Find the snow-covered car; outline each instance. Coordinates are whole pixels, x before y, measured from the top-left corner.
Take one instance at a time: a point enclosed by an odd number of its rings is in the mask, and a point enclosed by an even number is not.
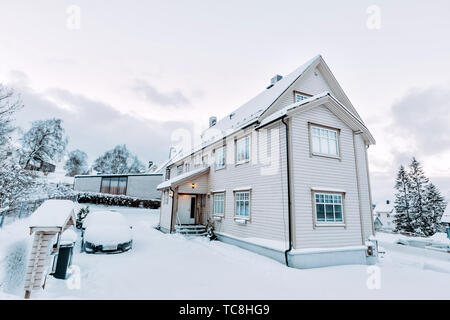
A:
[[[93,211],[95,212],[90,212],[83,222],[83,228],[82,245],[83,249],[86,253],[105,252],[124,252],[130,250],[132,247],[132,238],[131,227],[121,213],[110,211]]]

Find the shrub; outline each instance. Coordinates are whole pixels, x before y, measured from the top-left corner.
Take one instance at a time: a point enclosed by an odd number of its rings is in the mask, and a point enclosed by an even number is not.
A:
[[[97,193],[77,193],[76,200],[80,203],[85,203],[112,206],[140,207],[154,209],[158,209],[160,206],[160,200],[144,200],[133,197],[121,195],[116,195]]]

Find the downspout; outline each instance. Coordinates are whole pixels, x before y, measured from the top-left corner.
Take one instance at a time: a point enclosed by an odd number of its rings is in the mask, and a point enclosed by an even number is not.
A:
[[[285,125],[286,131],[286,153],[287,173],[287,177],[288,199],[288,223],[289,247],[285,252],[285,260],[286,266],[290,267],[289,266],[288,257],[288,253],[292,250],[292,246],[291,215],[291,194],[290,173],[290,162],[289,141],[289,127],[287,123],[285,121],[285,115],[281,120],[284,125]]]
[[[171,221],[170,223],[169,234],[173,233],[172,232],[173,221],[174,211],[173,213],[174,209],[174,201],[175,193],[171,186],[169,186],[169,190],[171,191],[173,196],[172,197],[171,217]]]

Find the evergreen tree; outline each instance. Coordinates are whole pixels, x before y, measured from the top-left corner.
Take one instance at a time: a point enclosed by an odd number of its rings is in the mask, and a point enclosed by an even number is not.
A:
[[[396,227],[396,231],[409,232],[414,232],[414,226],[412,223],[413,219],[412,219],[410,210],[409,205],[409,198],[410,178],[408,174],[403,165],[401,165],[398,172],[394,188],[398,191],[396,192],[394,204],[396,214],[394,220]]]
[[[447,205],[447,203],[437,187],[433,183],[429,183],[426,187],[426,198],[424,201],[424,213],[421,218],[422,218],[422,229],[423,233],[427,236],[431,236],[437,232],[438,232],[440,221],[443,214]]]
[[[412,223],[413,224],[415,233],[422,235],[425,235],[425,233],[427,222],[427,214],[425,206],[427,196],[426,193],[427,187],[429,180],[425,175],[422,167],[420,163],[414,158],[413,159],[409,166],[409,173],[408,171],[409,179],[409,204],[410,212],[413,218]]]

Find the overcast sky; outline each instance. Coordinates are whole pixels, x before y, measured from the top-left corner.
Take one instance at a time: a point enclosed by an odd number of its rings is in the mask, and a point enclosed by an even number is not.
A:
[[[450,1],[420,1],[298,1],[142,1],[134,0],[56,1],[2,0],[0,4],[0,82],[15,88],[21,93],[26,107],[17,117],[18,124],[26,128],[32,120],[54,117],[62,118],[70,138],[69,151],[78,148],[87,152],[91,161],[106,150],[125,142],[145,163],[149,160],[160,162],[167,158],[171,132],[177,128],[192,128],[194,123],[206,126],[210,115],[223,117],[264,89],[274,74],[285,75],[317,54],[321,54],[378,142],[369,151],[373,195],[375,203],[392,197],[395,172],[400,163],[407,164],[414,154],[423,164],[426,172],[446,196],[450,197],[450,18]],[[77,7],[81,13],[77,21]]]

